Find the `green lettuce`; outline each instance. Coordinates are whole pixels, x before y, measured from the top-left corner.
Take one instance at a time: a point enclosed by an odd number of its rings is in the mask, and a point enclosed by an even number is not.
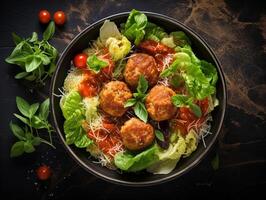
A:
[[[77,147],[79,148],[83,148],[89,146],[93,141],[88,138],[86,134],[86,133],[82,127],[82,124],[85,120],[85,109],[82,101],[82,97],[80,95],[77,91],[72,91],[62,98],[60,102],[60,106],[64,116],[66,120],[65,119],[64,126],[64,130],[67,144],[73,144]]]
[[[72,91],[66,95],[61,99],[60,104],[61,109],[65,118],[66,119],[70,118],[76,110],[80,110],[82,114],[83,113],[85,112],[82,101],[82,97],[80,95],[77,91]]]
[[[170,35],[173,39],[175,44],[178,46],[184,47],[186,45],[191,45],[191,41],[190,40],[184,32],[180,31],[175,31],[177,32],[171,32]]]
[[[189,93],[193,98],[198,99],[203,99],[215,93],[216,90],[215,85],[217,81],[218,77],[217,72],[215,68],[212,64],[207,62],[203,60],[199,60],[196,56],[192,51],[190,46],[186,46],[179,49],[180,51],[175,54],[175,61],[166,69],[159,75],[163,78],[170,77],[171,82],[171,77],[175,77],[175,75],[179,75],[184,81],[187,89]]]
[[[149,22],[148,22],[146,27],[145,28],[145,39],[148,39],[153,40],[157,42],[160,42],[163,38],[167,36],[167,34],[164,29],[160,27],[153,23]]]
[[[143,39],[145,35],[145,30],[144,30],[147,24],[147,20],[148,22],[146,15],[134,9],[130,12],[128,19],[124,25],[122,25],[122,34],[128,38],[129,40],[134,41],[134,44],[137,45],[139,44],[142,39],[143,41]]]
[[[85,118],[83,114],[82,114],[80,110],[77,110],[65,121],[64,126],[64,130],[66,138],[66,143],[70,145],[71,144],[75,144],[78,148],[82,148],[86,147],[92,143],[92,139],[91,141],[87,136],[86,133],[82,127],[82,122],[83,122]]]
[[[153,145],[153,146],[146,150],[136,155],[133,154],[128,152],[120,152],[116,154],[114,159],[116,167],[124,171],[133,172],[141,171],[141,170],[145,169],[153,164],[157,161],[158,161],[158,157],[156,152],[158,147],[156,146],[158,145]]]

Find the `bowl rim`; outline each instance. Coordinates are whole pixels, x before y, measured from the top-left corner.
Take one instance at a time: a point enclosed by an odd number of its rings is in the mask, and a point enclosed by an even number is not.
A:
[[[80,159],[66,142],[64,136],[60,130],[57,122],[55,110],[54,94],[56,79],[58,75],[59,67],[62,63],[64,56],[72,47],[79,39],[82,36],[86,34],[91,29],[96,25],[103,22],[108,19],[113,18],[126,16],[131,12],[127,11],[114,14],[100,19],[93,23],[88,26],[75,36],[63,51],[57,62],[56,66],[57,66],[52,78],[50,88],[50,93],[49,95],[51,103],[50,106],[50,110],[52,114],[52,122],[60,139],[68,153],[83,169],[99,178],[108,182],[113,183],[120,185],[137,187],[146,186],[150,186],[164,183],[172,180],[176,178],[181,176],[197,166],[205,157],[213,146],[221,130],[223,123],[225,115],[227,104],[227,92],[225,79],[223,70],[219,61],[217,57],[214,52],[205,40],[192,29],[186,25],[171,17],[161,14],[153,12],[147,11],[139,11],[145,13],[149,18],[149,16],[164,20],[170,21],[171,23],[176,24],[184,29],[192,35],[201,43],[211,56],[214,61],[219,74],[221,78],[222,89],[224,95],[222,100],[223,102],[222,109],[221,118],[219,122],[216,134],[214,134],[209,144],[203,152],[191,163],[183,169],[171,175],[166,176],[159,179],[148,181],[135,182],[122,180],[106,176],[93,169]]]

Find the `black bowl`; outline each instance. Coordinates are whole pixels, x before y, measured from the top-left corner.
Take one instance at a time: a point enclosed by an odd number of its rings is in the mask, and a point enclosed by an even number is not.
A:
[[[84,150],[76,148],[73,146],[68,146],[65,141],[63,126],[64,120],[59,105],[59,98],[52,94],[59,94],[59,88],[62,88],[64,80],[70,67],[70,63],[75,54],[79,53],[84,49],[88,47],[89,42],[96,39],[99,34],[99,30],[105,20],[109,19],[119,24],[126,21],[129,13],[125,13],[120,13],[100,20],[89,26],[75,37],[62,54],[57,64],[57,68],[54,74],[52,81],[50,93],[52,115],[54,124],[59,137],[67,151],[76,162],[86,170],[100,178],[113,183],[131,186],[147,186],[162,183],[177,178],[189,171],[199,163],[212,147],[218,135],[222,125],[225,113],[227,96],[226,93],[226,87],[223,73],[219,61],[211,49],[203,39],[192,30],[186,26],[172,18],[159,14],[148,12],[144,12],[148,17],[149,21],[153,22],[162,27],[168,32],[180,30],[186,33],[191,40],[193,50],[199,58],[204,59],[216,65],[219,76],[219,79],[217,83],[217,97],[219,100],[220,105],[212,112],[213,120],[211,130],[212,134],[205,138],[206,148],[200,143],[197,149],[190,157],[180,160],[175,169],[170,173],[166,175],[154,175],[149,173],[143,172],[135,174],[133,173],[125,173],[121,174],[116,171],[111,170],[94,163],[89,158],[88,152]]]

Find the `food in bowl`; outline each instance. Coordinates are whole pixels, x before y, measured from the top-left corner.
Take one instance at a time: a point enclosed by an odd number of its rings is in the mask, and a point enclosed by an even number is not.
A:
[[[60,106],[65,119],[64,126],[66,144],[86,149],[90,155],[97,159],[100,164],[111,169],[118,169],[124,172],[136,172],[144,170],[154,174],[168,174],[175,168],[179,160],[190,156],[197,148],[198,144],[206,135],[210,134],[211,113],[218,104],[216,97],[216,84],[218,77],[216,69],[214,65],[197,57],[191,47],[191,42],[184,32],[178,31],[168,33],[161,27],[148,21],[146,15],[133,9],[124,24],[116,24],[108,20],[105,21],[99,31],[99,36],[88,47],[74,57],[71,69],[64,81],[63,92],[60,102]]]

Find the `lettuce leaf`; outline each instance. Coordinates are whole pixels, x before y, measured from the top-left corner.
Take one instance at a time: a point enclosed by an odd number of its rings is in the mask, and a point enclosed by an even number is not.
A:
[[[114,159],[116,167],[117,167],[122,170],[130,172],[135,172],[140,171],[147,168],[148,167],[158,161],[158,157],[156,153],[158,147],[155,145],[153,145],[153,146],[146,150],[136,155],[133,154],[128,152],[120,152],[116,154]]]
[[[175,31],[177,32],[171,32],[170,35],[171,36],[173,37],[174,42],[177,46],[181,46],[182,47],[186,45],[191,45],[191,41],[190,40],[184,32],[180,31]]]
[[[148,22],[146,27],[145,28],[145,39],[148,39],[153,40],[157,42],[160,42],[163,38],[167,36],[167,34],[164,29],[160,27],[153,23],[149,22]]]
[[[100,29],[99,38],[104,45],[105,43],[106,42],[108,38],[112,37],[117,39],[121,39],[122,36],[115,23],[110,21],[111,20],[105,20],[103,25],[102,25]]]
[[[80,95],[77,91],[71,91],[70,93],[63,97],[62,98],[60,102],[60,106],[64,116],[66,120],[64,123],[64,130],[67,144],[75,144],[76,147],[81,148],[88,147],[86,146],[90,145],[93,141],[88,138],[86,134],[86,133],[82,127],[82,123],[85,121],[85,109],[82,101],[82,97]]]
[[[82,127],[82,122],[83,122],[85,118],[83,114],[82,114],[80,110],[77,110],[65,121],[64,126],[64,130],[66,138],[66,143],[70,145],[71,144],[75,144],[78,148],[82,148],[86,147],[92,143],[94,142],[88,138],[86,134],[86,133]]]
[[[66,119],[70,118],[76,110],[78,110],[82,113],[84,113],[85,112],[82,101],[82,97],[80,95],[77,91],[72,91],[62,98],[60,103],[61,109],[65,118]]]
[[[122,27],[122,34],[128,38],[129,40],[134,41],[134,45],[138,45],[145,35],[145,30],[144,30],[147,24],[147,20],[148,22],[146,15],[134,9],[133,9],[129,15],[125,25],[123,26]]]

